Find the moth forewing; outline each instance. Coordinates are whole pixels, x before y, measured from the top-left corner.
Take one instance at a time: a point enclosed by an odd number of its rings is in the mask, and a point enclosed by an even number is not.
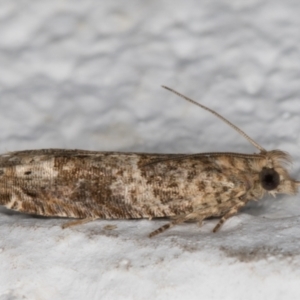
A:
[[[0,156],[0,204],[8,208],[21,212],[51,217],[66,217],[80,219],[63,225],[63,227],[84,223],[96,219],[129,219],[170,217],[172,221],[151,233],[151,237],[177,224],[190,220],[197,221],[200,225],[204,219],[211,217],[221,217],[213,231],[217,231],[226,220],[233,215],[249,201],[261,199],[267,192],[273,195],[278,193],[295,194],[300,183],[290,178],[286,165],[290,156],[279,150],[267,151],[229,121],[210,109],[168,88],[181,97],[216,115],[246,138],[250,143],[261,151],[257,154],[227,153],[204,153],[188,155],[180,154],[160,154],[104,152],[77,150],[49,149],[12,152]]]

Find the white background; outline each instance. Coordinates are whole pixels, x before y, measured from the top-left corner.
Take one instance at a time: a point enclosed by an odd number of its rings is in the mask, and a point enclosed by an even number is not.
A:
[[[159,87],[163,84],[169,86],[216,110],[237,125],[264,147],[288,151],[294,159],[291,175],[300,178],[299,130],[300,94],[300,2],[296,0],[276,1],[247,0],[197,1],[189,0],[111,1],[32,0],[28,1],[1,0],[0,8],[0,152],[42,148],[78,148],[82,149],[174,153],[191,153],[213,151],[231,151],[252,153],[256,151],[249,143],[215,117]],[[227,222],[217,234],[210,232],[218,220],[207,220],[200,229],[196,224],[182,224],[150,240],[147,235],[166,221],[98,221],[64,230],[60,226],[66,220],[38,218],[10,212],[4,209],[0,210],[0,300],[35,299],[278,299],[300,299],[300,197],[282,195],[274,199],[268,198],[252,204]],[[117,225],[115,230],[105,230],[107,225]]]

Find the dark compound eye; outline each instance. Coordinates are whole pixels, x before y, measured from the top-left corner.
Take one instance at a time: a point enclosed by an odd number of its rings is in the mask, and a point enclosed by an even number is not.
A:
[[[277,188],[280,182],[280,178],[279,175],[274,169],[270,168],[263,168],[261,172],[260,173],[260,180],[261,184],[264,189],[269,191],[273,190]]]

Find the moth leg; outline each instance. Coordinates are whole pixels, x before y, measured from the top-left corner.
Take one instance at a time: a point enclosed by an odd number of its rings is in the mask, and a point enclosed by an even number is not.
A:
[[[214,226],[213,232],[217,232],[227,219],[228,219],[232,216],[236,214],[239,210],[241,208],[247,203],[244,202],[240,202],[234,206],[223,216],[215,227]]]
[[[70,227],[79,225],[83,225],[84,224],[95,220],[97,218],[84,218],[86,219],[81,219],[73,221],[70,221],[65,223],[61,226],[63,230],[64,229]]]
[[[198,217],[196,221],[197,221],[199,227],[201,227],[203,224],[204,217],[202,216],[200,217]]]
[[[194,212],[191,213],[186,215],[174,217],[176,218],[171,222],[167,224],[166,224],[154,231],[149,234],[149,236],[150,238],[154,236],[167,230],[168,229],[191,219],[195,219],[196,217],[199,221],[201,219],[198,217],[198,213]],[[201,216],[202,220],[204,219]]]
[[[169,223],[162,226],[149,234],[149,238],[150,238],[158,234],[163,232],[172,227],[173,227],[178,224],[182,223],[186,220],[186,216],[182,216],[175,219],[175,220]]]

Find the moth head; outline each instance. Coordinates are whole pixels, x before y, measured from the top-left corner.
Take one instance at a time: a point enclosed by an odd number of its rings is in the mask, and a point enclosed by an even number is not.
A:
[[[288,154],[282,151],[278,150],[274,150],[266,153],[267,155],[267,165],[262,168],[259,174],[259,180],[261,185],[264,190],[274,195],[278,193],[289,194],[296,194],[300,185],[300,181],[297,181],[291,178],[286,167],[291,161],[291,160]]]

